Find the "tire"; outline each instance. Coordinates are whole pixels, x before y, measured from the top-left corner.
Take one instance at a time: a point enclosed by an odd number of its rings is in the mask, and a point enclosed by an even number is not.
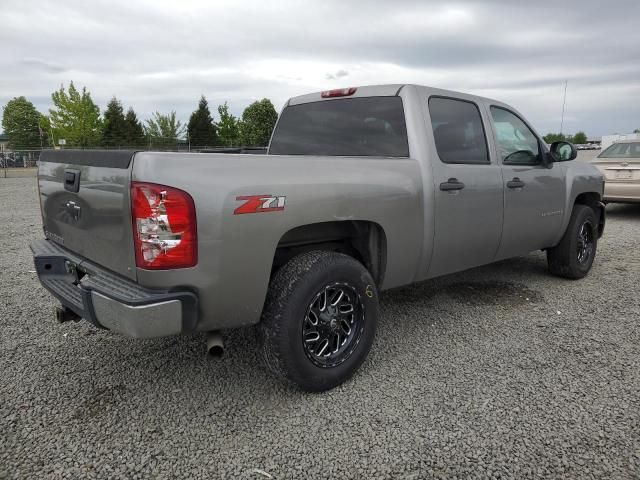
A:
[[[351,377],[365,360],[374,340],[378,316],[378,296],[375,284],[370,274],[364,266],[352,257],[334,252],[313,251],[296,256],[278,270],[271,280],[261,321],[258,327],[259,342],[263,358],[268,369],[278,376],[297,385],[307,391],[323,391],[336,387]],[[348,312],[350,304],[353,312]]]
[[[585,205],[574,205],[570,220],[564,235],[558,245],[547,250],[547,259],[550,272],[555,275],[571,279],[580,279],[587,275],[591,268],[596,254],[598,235],[598,220],[593,209]]]

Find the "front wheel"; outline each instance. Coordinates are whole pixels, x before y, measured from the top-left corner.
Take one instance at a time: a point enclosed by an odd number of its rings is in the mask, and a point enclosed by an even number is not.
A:
[[[576,279],[583,278],[590,270],[596,254],[598,234],[598,220],[593,209],[585,205],[575,205],[565,234],[558,245],[547,250],[548,265],[551,273],[565,278]]]
[[[294,257],[275,274],[270,284],[262,320],[259,326],[260,343],[264,360],[268,368],[277,375],[298,385],[306,391],[321,391],[333,388],[351,377],[364,361],[372,345],[377,325],[378,309],[377,290],[370,274],[363,265],[352,257],[334,252],[312,251]]]

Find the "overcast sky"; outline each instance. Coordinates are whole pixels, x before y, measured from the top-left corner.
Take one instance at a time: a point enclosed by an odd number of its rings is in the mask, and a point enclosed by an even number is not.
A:
[[[185,121],[203,93],[214,108],[226,100],[235,114],[257,98],[270,97],[278,111],[289,96],[330,88],[385,83],[416,83],[489,96],[510,103],[523,112],[540,132],[559,131],[565,78],[568,82],[564,132],[572,133],[582,128],[590,136],[617,132],[624,133],[640,127],[640,0],[521,1],[507,0],[461,2],[332,0],[303,1],[184,1],[2,0],[0,10],[0,106],[14,96],[25,95],[44,113],[51,106],[50,93],[72,79],[78,87],[86,86],[102,110],[113,95],[136,110],[142,120],[155,110],[163,112],[174,110]]]

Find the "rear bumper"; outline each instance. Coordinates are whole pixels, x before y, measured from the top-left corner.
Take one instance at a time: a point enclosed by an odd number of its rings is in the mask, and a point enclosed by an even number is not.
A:
[[[167,336],[194,330],[197,322],[198,310],[198,298],[192,291],[174,291],[148,290],[135,283],[78,256],[49,240],[41,239],[31,244],[36,272],[42,285],[66,307],[98,327],[112,330],[131,337],[144,338]]]
[[[606,182],[603,199],[607,202],[635,203],[640,202],[640,183],[634,183],[612,182]]]

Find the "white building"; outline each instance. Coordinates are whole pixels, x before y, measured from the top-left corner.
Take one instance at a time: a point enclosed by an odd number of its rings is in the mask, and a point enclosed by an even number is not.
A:
[[[616,141],[623,140],[636,140],[640,141],[640,133],[631,133],[629,134],[620,134],[606,135],[602,136],[602,140],[601,145],[603,150],[609,146]]]

